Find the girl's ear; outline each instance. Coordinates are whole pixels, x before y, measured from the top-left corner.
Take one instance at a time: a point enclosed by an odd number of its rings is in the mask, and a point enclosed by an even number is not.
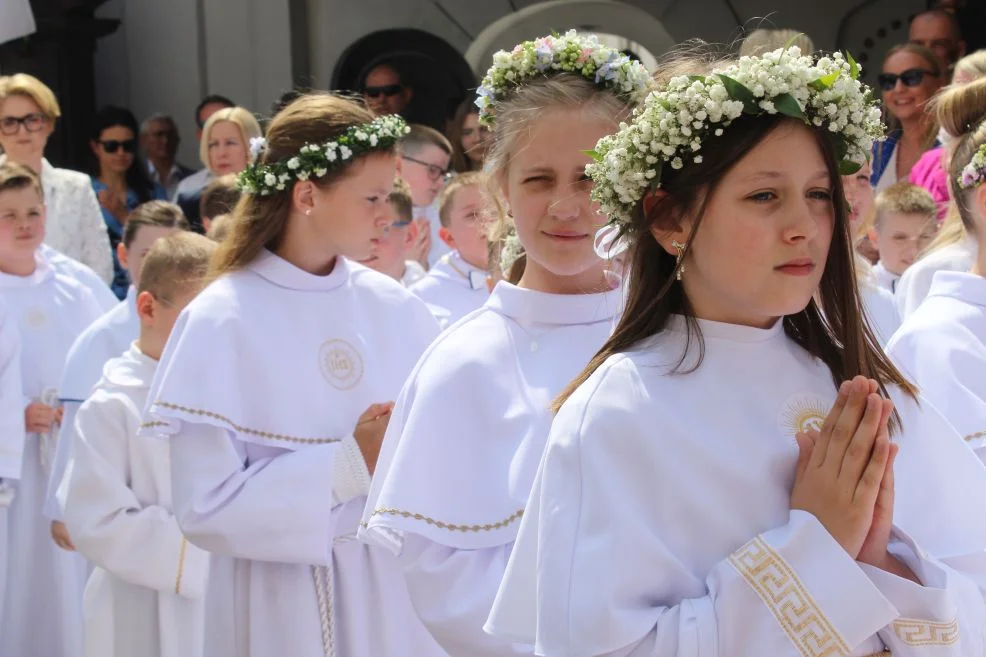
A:
[[[309,215],[314,208],[316,201],[316,188],[314,183],[310,181],[297,181],[294,185],[291,192],[292,200],[292,209],[299,214]]]
[[[650,224],[649,231],[657,243],[670,255],[677,256],[679,250],[673,246],[672,242],[683,244],[687,243],[690,232],[689,228],[680,219],[677,212],[674,212],[669,222],[662,223],[654,222]],[[648,192],[642,200],[644,214],[648,217],[657,205],[668,198],[669,194],[665,190],[657,189]]]

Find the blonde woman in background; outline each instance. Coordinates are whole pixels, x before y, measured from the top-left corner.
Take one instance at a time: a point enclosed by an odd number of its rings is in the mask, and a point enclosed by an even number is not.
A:
[[[250,146],[252,140],[263,136],[262,129],[254,115],[247,109],[240,107],[233,107],[217,111],[207,120],[203,128],[200,143],[200,159],[209,172],[209,180],[229,174],[237,174],[244,170],[254,159]],[[201,188],[196,189],[193,184],[185,186],[183,181],[178,188],[175,201],[182,209],[194,231],[203,232],[200,204]]]
[[[113,267],[110,244],[98,201],[92,189],[89,176],[79,172],[53,167],[44,157],[44,150],[61,113],[57,99],[49,87],[33,76],[20,73],[0,78],[0,160],[0,164],[8,160],[28,167],[40,176],[44,192],[47,215],[45,244],[65,255],[90,267],[106,284],[113,278]]]

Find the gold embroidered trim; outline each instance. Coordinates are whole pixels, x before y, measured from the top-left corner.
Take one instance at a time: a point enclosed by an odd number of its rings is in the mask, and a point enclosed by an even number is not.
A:
[[[986,431],[979,431],[981,432],[974,433],[964,438],[965,441],[971,441],[977,439],[986,437]]]
[[[391,508],[378,508],[371,514],[370,518],[379,515],[388,515],[423,521],[438,528],[458,532],[471,532],[492,531],[506,527],[522,517],[524,510],[519,510],[507,518],[496,523],[481,525],[458,525],[441,521],[419,514]],[[368,522],[360,522],[364,529],[368,527]]]
[[[215,419],[225,423],[237,432],[256,436],[267,439],[302,444],[326,444],[340,442],[339,438],[304,438],[257,430],[242,426],[234,422],[230,419],[217,413],[200,409],[196,409],[157,400],[154,405],[162,408]]]
[[[951,645],[957,642],[959,638],[959,629],[957,619],[947,623],[942,623],[902,618],[893,623],[894,632],[905,644],[913,646],[940,645]]]
[[[892,655],[891,651],[887,650],[888,651],[884,651],[868,655],[865,657],[892,657]]]
[[[796,574],[783,558],[758,536],[729,557],[729,562],[745,580],[767,607],[803,657],[815,657],[842,656],[850,654],[849,647],[815,602]]]
[[[165,427],[169,426],[167,422],[157,421],[148,421],[150,422],[145,422],[141,424],[141,429],[144,429],[160,427]]]
[[[175,594],[180,596],[181,586],[181,582],[182,580],[187,547],[187,539],[183,536],[181,541],[177,574],[175,584]]]

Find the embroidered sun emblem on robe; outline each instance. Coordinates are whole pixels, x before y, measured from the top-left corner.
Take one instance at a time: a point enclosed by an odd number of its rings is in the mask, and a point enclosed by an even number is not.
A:
[[[36,308],[28,310],[25,316],[25,322],[28,327],[35,329],[43,327],[47,322],[47,315],[43,310]]]
[[[820,431],[833,401],[828,401],[820,395],[813,393],[803,393],[789,398],[784,404],[778,419],[779,427],[784,435],[793,438],[797,433],[812,430]]]
[[[356,386],[362,378],[364,369],[363,360],[355,348],[345,341],[336,339],[325,342],[319,349],[319,363],[322,374],[330,385],[340,390],[349,390]]]

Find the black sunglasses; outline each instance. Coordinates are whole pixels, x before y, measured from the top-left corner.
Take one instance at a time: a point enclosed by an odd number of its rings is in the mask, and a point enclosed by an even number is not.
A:
[[[390,84],[392,85],[365,87],[363,93],[366,97],[375,98],[381,96],[392,97],[397,95],[402,92],[403,86],[399,84]]]
[[[105,152],[110,154],[114,154],[122,147],[124,151],[133,154],[136,150],[136,140],[132,139],[127,140],[107,140],[98,142],[102,145]]]
[[[878,77],[878,81],[880,88],[884,91],[891,91],[896,85],[898,79],[907,87],[915,87],[921,84],[925,75],[935,76],[934,72],[928,70],[916,68],[906,70],[899,74],[887,73],[881,73]]]
[[[37,132],[41,130],[44,125],[47,116],[41,113],[31,113],[26,115],[18,117],[12,116],[8,116],[0,118],[0,131],[6,135],[15,135],[19,130],[19,128],[22,124],[27,132]]]

